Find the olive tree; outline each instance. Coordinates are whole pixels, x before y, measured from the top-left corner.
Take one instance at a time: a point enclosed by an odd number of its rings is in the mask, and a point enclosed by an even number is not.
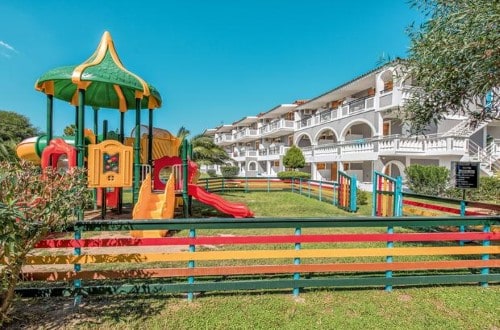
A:
[[[411,26],[409,30],[411,45],[404,75],[410,76],[417,87],[412,89],[412,94],[403,111],[406,121],[410,123],[414,133],[422,133],[430,123],[437,123],[450,113],[467,115],[473,127],[482,121],[499,117],[500,53],[500,1],[482,0],[410,0],[411,4],[425,14],[427,21],[417,28]]]

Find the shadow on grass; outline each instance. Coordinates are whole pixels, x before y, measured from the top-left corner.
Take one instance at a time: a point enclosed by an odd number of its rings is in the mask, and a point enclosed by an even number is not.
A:
[[[175,295],[137,295],[132,297],[120,295],[114,296],[93,296],[83,297],[81,305],[75,307],[73,298],[69,297],[37,298],[22,299],[15,302],[11,321],[4,325],[4,329],[53,329],[72,328],[82,325],[89,327],[112,323],[117,324],[121,323],[126,324],[133,321],[135,323],[161,313],[169,303],[178,304],[178,299],[169,300]]]

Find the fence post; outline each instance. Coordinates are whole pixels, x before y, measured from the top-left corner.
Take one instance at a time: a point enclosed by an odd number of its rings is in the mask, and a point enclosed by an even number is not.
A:
[[[208,178],[206,178],[205,181],[205,189],[208,193],[209,189]]]
[[[295,179],[293,176],[291,179],[291,189],[292,193],[294,192],[295,180]]]
[[[310,199],[311,195],[311,183],[309,179],[308,181],[308,196]]]
[[[300,292],[300,288],[298,287],[294,287],[293,289],[293,293],[294,297],[298,297]],[[293,279],[296,280],[300,280],[300,274],[299,272],[295,272],[293,276]],[[301,228],[296,228],[295,230],[295,234],[296,236],[300,236],[301,234]],[[295,250],[297,250],[297,251],[301,249],[301,243],[297,242],[295,244]],[[294,265],[300,265],[300,258],[294,258]]]
[[[81,292],[82,282],[80,278],[76,278],[73,282],[74,290],[74,307],[80,306],[82,297]],[[75,226],[74,235],[74,239],[78,241],[78,243],[81,238],[81,230],[76,224]],[[75,262],[74,267],[74,271],[77,273],[81,271],[81,264]],[[80,256],[81,254],[81,247],[75,247],[74,250],[74,255],[76,256]]]
[[[224,193],[225,189],[225,177],[222,177],[221,192]]]
[[[302,178],[299,178],[299,194],[302,195]]]
[[[245,176],[245,192],[248,193],[248,178],[249,177]]]
[[[491,228],[489,224],[485,224],[483,227],[483,232],[485,233],[489,233]],[[489,273],[489,268],[487,267],[483,267],[485,268],[481,268],[481,275],[488,275]],[[485,261],[490,259],[489,256],[489,254],[483,254],[480,259]],[[483,246],[490,246],[490,241],[486,239],[487,240],[483,240],[482,245]],[[488,287],[488,283],[486,280],[485,282],[481,282],[480,285],[483,287]]]
[[[267,191],[269,194],[270,190],[270,178],[268,175],[267,180]]]
[[[194,293],[191,291],[190,290],[187,294],[188,303],[193,301]],[[189,231],[189,238],[195,238],[196,236],[196,232],[194,228],[191,228]],[[193,260],[189,260],[188,263],[188,268],[194,268],[195,266],[195,261]],[[188,284],[193,284],[194,282],[194,278],[193,276],[189,276],[188,279]],[[189,246],[189,252],[195,252],[195,245],[191,244]]]
[[[349,208],[350,212],[356,212],[357,210],[357,178],[354,176],[352,176],[350,182],[350,195]]]
[[[396,177],[394,196],[394,216],[402,216],[403,214],[402,210],[403,208],[403,204],[402,200],[403,196],[402,193],[402,178],[403,177],[400,176]]]
[[[376,172],[374,172],[372,187],[372,216],[377,216],[377,189],[378,173]]]
[[[463,189],[463,197],[461,201],[460,202],[460,216],[463,217],[466,215],[466,210],[465,193],[465,189]],[[465,227],[464,225],[460,225],[459,228],[459,232],[463,233],[464,231],[465,233]],[[460,246],[464,246],[465,241],[460,241],[459,244]]]
[[[386,273],[386,279],[388,279],[392,278],[393,273],[392,270],[387,270]],[[394,232],[393,226],[388,226],[387,233],[389,234],[393,234]],[[394,245],[393,241],[387,241],[387,248],[389,248],[389,249],[394,247]],[[393,261],[393,256],[387,256],[386,258],[386,262],[388,263],[392,263]],[[392,291],[392,285],[386,284],[385,289],[385,291],[389,291],[388,292]]]
[[[322,201],[322,181],[320,181],[319,184],[319,201]]]

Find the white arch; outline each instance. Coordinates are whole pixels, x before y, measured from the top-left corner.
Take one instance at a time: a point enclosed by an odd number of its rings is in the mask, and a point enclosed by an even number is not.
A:
[[[335,140],[334,142],[338,142],[338,135],[336,131],[332,128],[328,127],[324,127],[317,133],[314,139],[314,140],[316,144],[317,145],[319,141],[318,141],[321,134],[328,130],[329,131],[331,131],[333,133]]]
[[[403,181],[406,180],[405,170],[405,166],[401,161],[397,160],[391,160],[385,164],[382,170],[382,173],[385,173],[386,169],[392,165],[396,165],[398,168],[400,173],[403,180]]]
[[[394,79],[394,73],[395,69],[391,67],[389,68],[388,68],[383,71],[377,76],[376,85],[377,90],[382,91],[384,88],[385,81],[386,82],[395,80]]]
[[[247,165],[248,170],[250,171],[254,171],[258,170],[258,165],[256,161],[249,161]],[[254,169],[251,168],[253,164],[254,168],[255,167]]]
[[[354,125],[361,123],[367,124],[371,129],[372,131],[372,135],[373,137],[376,133],[376,130],[373,124],[369,121],[363,118],[359,118],[354,120],[344,127],[340,135],[341,138],[344,142],[345,140],[345,136],[348,130]]]
[[[305,135],[308,138],[312,146],[312,144],[313,140],[312,140],[310,135],[307,133],[300,133],[302,134],[298,135],[294,143],[297,147],[299,142]]]

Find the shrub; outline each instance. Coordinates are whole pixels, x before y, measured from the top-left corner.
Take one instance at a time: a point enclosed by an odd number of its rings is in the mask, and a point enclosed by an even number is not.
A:
[[[448,188],[449,187],[450,173],[449,169],[439,166],[430,165],[426,166],[416,164],[408,166],[405,170],[408,186],[414,193],[426,195],[443,195]]]
[[[312,174],[304,172],[298,171],[282,171],[277,174],[278,178],[283,179],[289,179],[293,178],[300,179],[298,178],[306,179],[310,179],[311,175]]]
[[[292,170],[304,167],[305,163],[305,158],[301,150],[301,149],[294,145],[292,145],[288,150],[283,158],[283,165],[288,169],[292,169]]]
[[[368,192],[363,190],[357,189],[357,205],[366,205],[368,204],[369,194]]]
[[[223,177],[234,177],[238,175],[239,171],[239,167],[237,166],[224,166],[222,167],[221,168],[221,172]]]
[[[5,264],[0,273],[0,326],[7,318],[11,303],[14,296],[14,291],[19,279],[19,274],[28,254],[35,244],[49,233],[63,229],[68,223],[75,219],[74,210],[84,208],[90,200],[90,191],[87,187],[86,177],[84,171],[74,168],[65,174],[48,168],[41,177],[39,167],[27,162],[22,161],[18,163],[0,162],[0,260],[4,260]]]
[[[217,176],[216,171],[215,169],[208,169],[206,173],[209,177],[215,177]]]
[[[474,201],[491,202],[498,203],[500,200],[500,176],[494,176],[492,177],[480,177],[479,185],[478,189],[466,189],[466,200]],[[446,195],[451,198],[462,199],[463,195],[463,189],[452,188],[446,191]]]

